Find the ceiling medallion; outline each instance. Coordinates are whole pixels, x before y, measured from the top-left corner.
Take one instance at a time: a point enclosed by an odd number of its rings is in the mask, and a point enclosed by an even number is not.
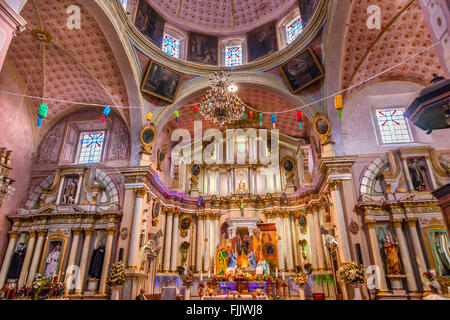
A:
[[[51,42],[53,38],[52,37],[48,32],[41,30],[32,30],[32,34],[34,38],[42,42],[46,42],[47,43]]]
[[[202,99],[199,111],[202,116],[207,120],[217,123],[221,126],[226,124],[230,124],[243,118],[245,113],[245,105],[237,95],[238,88],[232,81],[229,74],[220,71],[210,77],[211,86],[208,89],[204,98]]]

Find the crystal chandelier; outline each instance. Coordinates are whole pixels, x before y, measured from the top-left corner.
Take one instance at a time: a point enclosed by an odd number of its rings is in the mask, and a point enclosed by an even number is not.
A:
[[[221,126],[225,124],[229,124],[242,119],[245,111],[245,105],[236,94],[238,88],[231,80],[229,75],[222,71],[216,73],[212,76],[210,78],[211,85],[207,91],[205,97],[202,99],[199,111],[202,116],[207,120],[217,123]]]
[[[9,174],[11,169],[10,164],[11,166],[11,151],[9,151],[4,148],[0,148],[0,207],[1,207],[5,198],[8,200],[14,195],[15,191],[15,187],[12,186],[15,181],[9,178]]]

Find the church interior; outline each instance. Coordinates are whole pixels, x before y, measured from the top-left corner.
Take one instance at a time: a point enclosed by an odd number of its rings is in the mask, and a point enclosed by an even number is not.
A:
[[[449,0],[18,0],[0,0],[0,300],[450,300],[450,259],[449,236],[450,208],[450,46],[449,41],[450,19]]]

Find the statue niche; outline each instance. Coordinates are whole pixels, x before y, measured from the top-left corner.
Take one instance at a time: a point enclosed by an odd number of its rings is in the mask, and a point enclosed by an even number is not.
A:
[[[426,167],[425,163],[423,159],[413,158],[415,159],[408,159],[407,164],[408,162],[408,168],[410,176],[412,181],[413,187],[415,191],[423,191],[427,190]]]
[[[99,235],[99,239],[97,248],[94,251],[92,256],[88,274],[89,278],[94,279],[100,279],[101,277],[105,252],[105,239]]]
[[[74,205],[75,203],[77,190],[78,186],[79,178],[78,176],[67,176],[64,183],[63,192],[61,196],[61,202],[60,200],[61,205]]]

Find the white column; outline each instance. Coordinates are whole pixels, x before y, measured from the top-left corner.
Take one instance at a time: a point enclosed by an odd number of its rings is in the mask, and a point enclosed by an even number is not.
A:
[[[337,233],[339,246],[338,246],[340,261],[341,259],[340,263],[349,263],[352,261],[351,256],[349,244],[347,236],[347,230],[344,213],[341,195],[340,186],[341,185],[340,181],[333,181],[330,185],[331,200],[333,204],[333,211],[334,219],[336,226]]]
[[[284,223],[285,235],[284,237],[286,242],[286,253],[287,271],[294,271],[293,253],[292,242],[292,232],[290,229],[290,216],[289,212],[285,212],[283,218]]]
[[[76,288],[76,290],[75,294],[80,294],[84,291],[85,276],[88,264],[88,259],[91,240],[91,237],[94,230],[93,228],[87,228],[85,229],[84,230],[85,236],[83,244],[82,253],[80,263],[80,273],[79,275],[80,279],[79,283],[79,287]]]
[[[257,181],[258,175],[258,170],[256,169],[255,168],[253,176],[254,180],[253,185],[253,192],[256,196],[257,195],[259,190],[258,189],[258,185]]]
[[[403,220],[401,219],[394,219],[393,222],[396,236],[399,244],[400,252],[403,268],[408,279],[406,279],[409,292],[412,293],[417,293],[418,289],[411,262],[411,259],[409,254],[408,245],[402,228],[402,224]]]
[[[198,220],[197,239],[196,244],[197,248],[196,263],[196,272],[199,272],[203,270],[202,267],[203,256],[202,254],[203,252],[202,247],[203,249],[204,238],[203,234],[204,224],[204,217],[202,214],[198,215]]]
[[[173,226],[172,231],[172,236],[171,255],[171,259],[170,270],[168,270],[172,272],[176,271],[177,266],[178,248],[178,235],[179,229],[178,231],[179,215],[179,211],[174,214]]]
[[[171,246],[172,240],[172,232],[173,212],[171,211],[167,211],[166,214],[166,223],[165,227],[166,227],[165,235],[164,252],[163,267],[163,271],[164,273],[170,271]]]
[[[71,286],[67,284],[67,280],[71,277],[72,277],[72,273],[70,274],[66,271],[68,270],[73,272],[73,269],[72,269],[75,264],[76,257],[78,246],[78,244],[81,232],[81,229],[77,228],[75,228],[71,231],[73,232],[71,248],[70,252],[67,266],[66,270],[65,279],[66,283],[65,292],[66,296],[70,291],[71,290]]]
[[[250,167],[249,170],[249,174],[248,178],[249,182],[249,193],[254,193],[253,190],[253,171]]]
[[[414,191],[414,188],[411,177],[410,175],[406,157],[402,157],[402,162],[406,178],[408,186],[410,191]]]
[[[28,272],[27,281],[27,285],[31,285],[38,268],[44,242],[46,237],[47,231],[45,230],[40,230],[42,231],[38,231],[38,238],[36,246],[34,251],[29,274]]]
[[[18,287],[21,288],[23,287],[26,281],[29,271],[36,241],[36,231],[32,230],[29,234],[29,240],[27,248],[25,257],[20,275],[18,283]]]
[[[60,204],[60,200],[62,196],[62,191],[64,184],[65,178],[66,177],[62,176],[57,197],[55,204],[55,205],[59,205]]]
[[[235,194],[236,190],[235,192],[236,186],[235,179],[235,175],[234,168],[231,172],[231,194]]]
[[[436,182],[435,175],[434,177],[434,172],[431,165],[430,158],[428,157],[426,157],[426,164],[428,172],[428,174],[430,177],[431,182],[433,190],[439,189],[439,187],[437,183]]]
[[[216,173],[216,195],[219,196],[221,195],[220,188],[220,173],[218,170]]]
[[[420,241],[418,236],[417,227],[417,218],[409,218],[406,219],[408,226],[409,231],[413,245],[420,276],[421,277],[424,291],[428,292],[431,291],[428,285],[428,282],[422,274],[428,271],[428,269],[425,260]]]
[[[5,255],[0,273],[0,288],[1,288],[5,285],[7,276],[12,258],[15,252],[15,250],[18,238],[20,233],[16,231],[10,231],[9,234],[10,235],[7,250]]]
[[[111,257],[112,251],[113,239],[116,229],[114,228],[107,228],[108,235],[105,249],[105,253],[102,270],[102,273],[100,281],[99,290],[99,294],[104,295],[106,294],[106,281],[108,276],[110,263],[111,263]]]
[[[207,215],[205,219],[205,237],[204,235],[205,241],[204,259],[203,268],[206,273],[210,268],[211,264],[210,258],[211,244],[211,224],[210,215]]]
[[[285,255],[284,253],[283,238],[287,235],[283,234],[283,229],[281,221],[281,216],[280,218],[281,213],[277,213],[276,220],[275,218],[277,229],[277,234],[281,239],[282,240],[278,240],[279,254],[278,252],[279,266],[280,270],[285,270]]]
[[[231,174],[229,170],[227,173],[227,196],[230,196],[232,194],[231,189]]]
[[[290,224],[291,222],[291,227],[292,233],[293,241],[294,265],[296,266],[301,264],[301,262],[299,260],[299,251],[298,244],[299,240],[298,236],[297,227],[294,219],[291,219]]]
[[[307,214],[308,230],[310,241],[309,247],[310,247],[311,260],[312,266],[314,270],[318,270],[319,268],[318,258],[317,251],[317,247],[315,233],[314,221],[313,212],[311,208],[309,208]]]
[[[380,271],[379,280],[379,287],[380,285],[379,291],[383,293],[389,292],[386,279],[384,264],[381,256],[378,239],[377,233],[375,228],[376,224],[376,220],[366,220],[365,223],[367,226],[369,233],[369,237],[372,254],[374,260],[374,264],[379,267],[378,270]]]
[[[163,249],[159,251],[158,258],[158,271],[161,272],[163,271],[163,264],[165,247],[165,243],[167,234],[166,229],[167,214],[165,210],[162,209],[164,208],[160,208],[160,222],[159,226],[162,233],[164,237],[162,245],[163,245]]]
[[[143,206],[144,198],[146,194],[146,190],[143,188],[135,189],[135,201],[133,217],[132,224],[131,236],[129,244],[129,248],[127,264],[127,269],[136,270],[138,267],[140,243],[141,229],[142,218]]]
[[[75,201],[74,203],[77,204],[79,203],[79,200],[81,191],[84,178],[84,173],[81,173],[79,176],[79,182],[77,188],[76,194]]]
[[[314,225],[315,229],[316,245],[318,260],[318,269],[323,272],[326,268],[325,267],[325,259],[323,241],[321,229],[319,211],[320,213],[319,208],[316,208],[316,209],[314,213]]]
[[[207,195],[211,195],[211,180],[210,171],[208,168],[207,175]]]
[[[217,253],[216,251],[219,244],[220,238],[219,221],[220,217],[219,215],[215,215],[214,218],[214,226],[213,230],[214,234],[213,233],[214,241],[213,255],[212,259],[214,267],[214,275],[216,272],[216,264],[214,263],[216,258]]]

